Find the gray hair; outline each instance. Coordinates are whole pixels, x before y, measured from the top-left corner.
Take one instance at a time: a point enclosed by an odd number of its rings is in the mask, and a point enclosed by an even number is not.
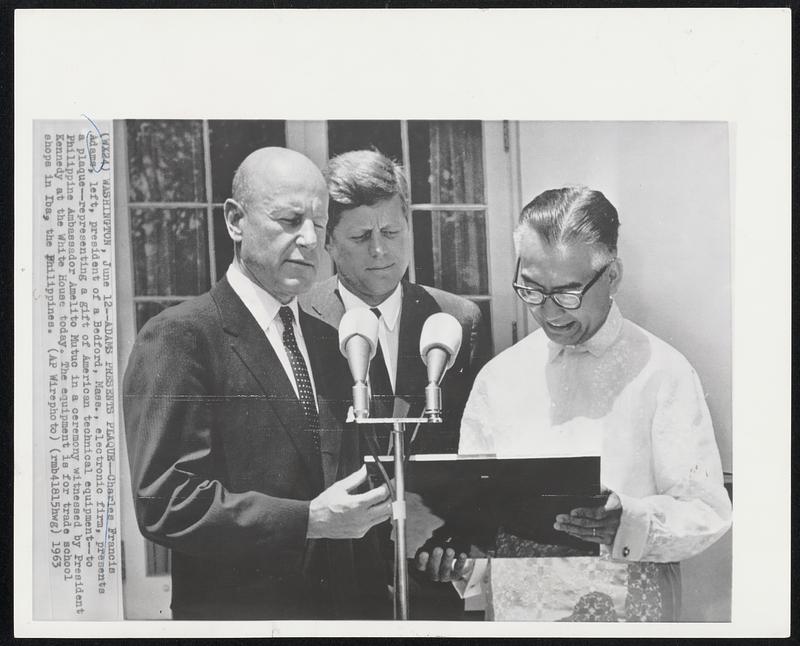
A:
[[[583,244],[596,247],[603,247],[592,260],[596,270],[616,256],[619,222],[617,210],[600,191],[589,189],[583,186],[569,186],[564,188],[547,190],[537,196],[522,209],[517,227],[514,232],[514,244],[518,256],[522,235],[527,228],[538,234],[547,245],[561,248],[574,244]]]

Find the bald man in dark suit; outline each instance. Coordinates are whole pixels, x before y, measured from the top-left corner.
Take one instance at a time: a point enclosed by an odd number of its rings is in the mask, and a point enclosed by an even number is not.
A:
[[[302,311],[296,297],[312,286],[327,220],[327,190],[319,170],[304,155],[281,148],[265,148],[248,155],[234,177],[233,197],[225,202],[225,220],[235,247],[235,258],[225,277],[207,293],[164,311],[143,326],[132,352],[124,379],[124,413],[137,518],[144,536],[172,549],[173,619],[271,619],[374,618],[386,610],[388,591],[375,546],[361,538],[371,527],[388,519],[392,509],[385,486],[355,494],[367,476],[360,468],[357,435],[341,430],[350,386],[341,377],[348,369],[337,348],[337,330]]]

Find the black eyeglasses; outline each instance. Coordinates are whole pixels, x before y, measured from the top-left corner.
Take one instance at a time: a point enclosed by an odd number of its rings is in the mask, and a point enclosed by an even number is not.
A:
[[[586,285],[580,290],[570,290],[551,292],[547,292],[540,289],[531,287],[518,283],[520,263],[522,259],[518,259],[515,274],[515,278],[512,285],[518,297],[526,303],[538,306],[544,304],[545,300],[549,297],[559,306],[565,309],[573,310],[581,308],[582,298],[586,293],[599,279],[608,267],[612,264],[613,260],[602,267]]]

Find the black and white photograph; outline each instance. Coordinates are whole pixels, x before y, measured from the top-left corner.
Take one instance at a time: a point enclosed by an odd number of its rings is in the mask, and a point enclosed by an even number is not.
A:
[[[15,208],[34,214],[22,265],[30,267],[26,358],[29,447],[17,451],[31,502],[14,518],[17,545],[25,522],[31,561],[16,558],[30,588],[16,621],[30,635],[106,622],[113,635],[629,636],[778,635],[788,627],[788,579],[774,578],[788,552],[788,520],[779,522],[774,552],[753,563],[752,547],[762,541],[752,510],[775,517],[789,497],[763,501],[765,489],[788,480],[788,387],[773,350],[788,340],[788,309],[774,314],[773,335],[752,320],[762,301],[784,298],[761,291],[766,280],[779,289],[788,249],[764,244],[789,230],[788,163],[779,134],[791,118],[783,76],[761,82],[786,94],[781,118],[754,122],[752,114],[690,102],[701,81],[684,72],[720,13],[676,11],[657,30],[654,11],[252,11],[252,26],[233,12],[125,12],[162,37],[183,18],[201,34],[244,29],[237,55],[252,55],[243,70],[232,53],[173,62],[186,75],[148,81],[136,56],[118,71],[133,100],[113,108],[103,99],[26,114],[26,197]],[[462,17],[465,32],[437,47],[424,40],[403,69],[403,51],[381,63],[365,44],[327,48],[328,32],[293,71],[258,57],[280,50],[280,32],[321,29],[327,16],[346,34],[359,33],[359,17],[377,29],[368,39],[374,45],[390,14],[405,28],[417,17],[426,36]],[[636,83],[599,81],[585,36],[613,29],[628,38],[631,22],[685,48]],[[482,34],[494,22],[523,35],[522,22],[552,46],[581,42],[583,54],[528,65],[522,51],[547,51],[543,44],[512,40],[489,56],[470,51],[468,35]],[[636,93],[635,87],[686,89],[669,110]],[[775,595],[763,623],[755,625],[742,600]],[[62,13],[118,27],[118,11]],[[773,10],[755,14],[778,34],[788,14]],[[258,24],[278,40],[248,46]],[[28,11],[25,26],[50,26],[48,16]],[[203,81],[217,102],[192,104]],[[770,383],[775,386],[759,396],[744,384]],[[720,90],[736,84],[725,67]],[[604,61],[625,60],[622,46]],[[564,69],[536,75],[550,62]],[[764,474],[764,451],[776,452]],[[764,145],[760,164],[750,153]]]
[[[409,404],[405,417],[423,417],[427,384],[440,382],[441,423],[406,429],[405,453],[535,457],[600,455],[599,481],[576,493],[610,492],[628,502],[562,509],[545,520],[580,542],[567,546],[538,541],[535,527],[519,536],[499,525],[487,549],[497,558],[519,558],[508,581],[491,580],[495,618],[556,620],[585,611],[596,620],[727,621],[730,617],[730,436],[730,236],[728,126],[723,123],[641,123],[422,121],[351,121],[303,122],[127,120],[116,127],[127,170],[116,169],[116,233],[129,232],[130,259],[117,255],[118,290],[134,294],[118,311],[120,364],[126,444],[131,471],[130,527],[123,526],[128,572],[142,572],[144,581],[126,580],[126,616],[207,619],[392,618],[393,565],[380,564],[380,538],[389,539],[392,497],[385,484],[358,495],[360,461],[372,452],[387,455],[391,426],[364,431],[344,423],[359,360],[373,400],[369,417],[393,418],[396,398]],[[471,551],[470,528],[482,519],[461,518],[466,537],[444,527],[424,545],[426,556],[410,563],[432,579],[415,576],[425,619],[458,619],[447,596]],[[576,577],[601,555],[584,556],[595,546],[621,563],[572,598],[540,587],[541,569],[568,567],[575,556]],[[431,382],[419,346],[428,318],[439,312],[452,316],[458,341],[451,342],[446,329],[429,331],[431,342],[455,351],[449,371]],[[343,334],[370,337],[350,311],[375,319],[372,357],[337,357]],[[280,303],[294,304],[310,370],[293,358],[285,327],[272,343],[270,329],[285,326]],[[328,550],[345,547],[353,563],[337,578],[330,563],[309,563],[316,536]],[[512,512],[518,496],[490,501],[504,525],[523,522]],[[379,562],[365,590],[342,591],[373,558]],[[321,398],[330,399],[339,416],[322,425]],[[279,191],[296,173],[304,178],[303,191]],[[355,606],[336,613],[333,601],[355,594]],[[407,527],[425,533],[411,507]],[[570,481],[546,492],[572,494]],[[713,326],[690,327],[687,313]],[[367,608],[382,593],[386,608]],[[327,149],[315,164],[306,154]],[[291,146],[299,129],[305,146]],[[302,390],[319,399],[305,405]]]

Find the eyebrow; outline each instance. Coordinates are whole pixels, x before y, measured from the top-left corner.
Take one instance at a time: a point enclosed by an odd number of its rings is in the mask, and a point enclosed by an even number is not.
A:
[[[281,197],[280,196],[270,201],[269,206],[270,210],[275,211],[290,211],[298,213],[303,213],[307,210],[313,210],[313,203],[310,205],[304,201],[291,198]],[[312,207],[310,209],[306,208],[310,206]]]
[[[289,204],[273,203],[268,210],[269,217],[275,218],[282,217],[288,214],[297,215],[301,215],[305,212],[302,208]]]
[[[577,282],[573,282],[554,287],[550,291],[554,292],[558,291],[571,290],[576,290],[582,288],[584,284]],[[528,283],[543,288],[541,284],[527,276],[526,276],[524,272],[520,272],[520,277],[524,279]]]
[[[292,204],[275,204],[269,213],[269,217],[273,219],[280,219],[288,216],[293,218],[302,217],[308,217],[313,220],[322,220],[326,214],[315,211],[314,209],[308,210],[301,206]]]
[[[370,226],[359,226],[353,228],[350,235],[357,233],[363,233],[370,232],[374,231],[374,227]],[[387,224],[380,227],[378,231],[382,231],[398,229],[401,227],[398,225],[391,224]]]

